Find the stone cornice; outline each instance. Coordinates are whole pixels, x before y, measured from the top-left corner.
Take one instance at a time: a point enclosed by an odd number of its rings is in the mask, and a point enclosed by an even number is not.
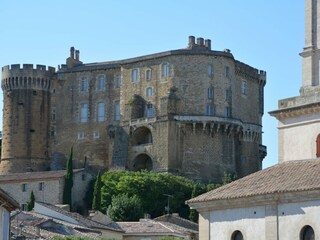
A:
[[[294,117],[308,114],[320,112],[320,102],[315,102],[317,103],[314,103],[298,106],[289,107],[269,112],[270,115],[277,118],[279,120],[291,117]]]

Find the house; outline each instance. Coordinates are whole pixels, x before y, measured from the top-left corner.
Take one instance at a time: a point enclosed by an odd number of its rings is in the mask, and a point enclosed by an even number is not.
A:
[[[312,229],[317,236],[320,235],[320,227],[319,223],[320,209],[320,160],[313,160],[308,160],[284,162],[245,177],[192,199],[187,202],[191,208],[196,209],[199,213],[199,239],[203,240],[228,239],[257,239],[261,240],[282,239],[312,239],[310,238],[303,238],[303,235],[308,233]]]
[[[35,202],[34,212],[21,212],[18,214],[11,220],[13,229],[16,234],[20,233],[27,237],[41,237],[49,240],[55,236],[75,236],[93,238],[110,238],[121,239],[124,232],[116,223],[112,222],[106,224],[100,223],[84,217],[77,213],[72,213],[61,208],[50,204],[39,202]]]
[[[0,234],[0,238],[3,240],[7,240],[9,239],[10,229],[10,212],[18,208],[20,206],[19,205],[16,200],[15,200],[3,190],[0,188]]]
[[[64,179],[66,174],[66,170],[60,170],[58,171],[30,172],[20,173],[14,173],[6,175],[0,175],[0,184],[3,189],[16,199],[20,206],[22,210],[26,210],[26,205],[30,198],[30,194],[33,190],[35,197],[35,201],[47,202],[53,204],[62,204],[63,197]],[[74,185],[72,189],[73,202],[73,206],[78,207],[84,206],[83,198],[84,198],[87,188],[88,184],[93,178],[91,174],[84,169],[74,169]]]

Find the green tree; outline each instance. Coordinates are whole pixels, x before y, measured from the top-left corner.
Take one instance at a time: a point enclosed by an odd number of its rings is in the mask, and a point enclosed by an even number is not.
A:
[[[64,204],[68,204],[70,205],[70,209],[72,209],[72,196],[73,178],[73,147],[71,147],[71,148],[68,160],[67,161],[66,168],[66,172],[64,188],[63,195],[63,202]]]
[[[200,186],[201,185],[197,183],[195,184],[194,184],[191,197],[192,198],[196,197],[205,192],[205,189]],[[189,216],[189,220],[193,221],[194,222],[198,222],[198,218],[199,216],[198,212],[194,209],[191,209],[190,212]]]
[[[143,215],[143,211],[141,201],[138,197],[134,195],[134,196],[130,197],[126,194],[120,194],[120,195],[112,197],[112,201],[110,207],[109,205],[108,211],[110,218],[114,221],[135,221],[139,220],[142,216]]]
[[[101,179],[101,175],[100,170],[97,175],[94,187],[93,198],[92,209],[95,210],[101,210],[101,186],[102,188]]]
[[[31,191],[30,196],[30,198],[28,202],[27,203],[27,211],[32,211],[34,207],[35,203],[35,198],[34,193],[35,192]]]

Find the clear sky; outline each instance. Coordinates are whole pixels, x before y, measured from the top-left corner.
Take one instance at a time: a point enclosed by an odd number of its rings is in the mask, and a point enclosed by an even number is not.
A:
[[[0,66],[19,63],[28,63],[48,65],[55,67],[60,64],[64,64],[71,46],[80,50],[80,60],[86,63],[122,59],[186,47],[189,35],[212,40],[212,49],[217,50],[230,49],[236,59],[259,69],[267,71],[267,84],[265,88],[265,114],[263,118],[263,144],[268,147],[268,155],[264,161],[264,168],[274,164],[278,161],[277,138],[277,121],[268,115],[269,111],[277,109],[277,100],[298,95],[301,84],[301,59],[299,55],[304,46],[304,0],[204,0],[200,1],[190,0],[93,0],[89,1],[61,0],[50,1],[36,0],[0,0]],[[0,99],[2,109],[2,95]]]

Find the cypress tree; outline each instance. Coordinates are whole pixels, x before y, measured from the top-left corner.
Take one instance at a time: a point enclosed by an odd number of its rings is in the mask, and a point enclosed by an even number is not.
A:
[[[101,183],[101,175],[100,171],[99,171],[96,179],[94,187],[93,200],[92,209],[95,210],[100,210],[101,208],[101,186],[102,188]]]
[[[70,205],[70,209],[72,209],[72,196],[73,178],[73,147],[71,147],[71,149],[69,157],[67,161],[66,168],[66,172],[64,188],[63,195],[63,202],[64,204],[68,204]]]
[[[30,196],[30,198],[28,202],[27,203],[27,211],[32,211],[34,207],[35,201],[35,197],[33,191],[31,191]]]

